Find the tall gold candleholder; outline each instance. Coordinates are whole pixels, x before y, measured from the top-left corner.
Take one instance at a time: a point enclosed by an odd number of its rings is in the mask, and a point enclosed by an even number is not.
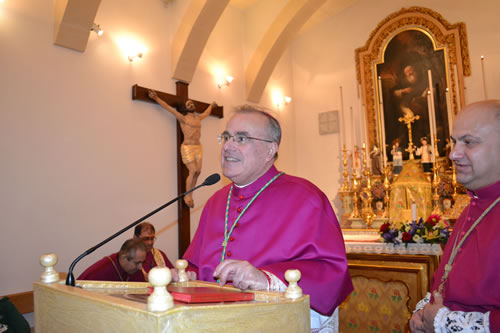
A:
[[[363,219],[367,225],[368,229],[371,226],[374,215],[372,205],[373,195],[372,197],[371,177],[372,175],[370,170],[367,165],[367,155],[366,146],[364,143],[362,147],[363,149],[363,160],[362,158],[363,166],[363,174],[366,181],[366,185],[363,189],[363,195],[362,199],[364,206],[362,211],[362,215]]]
[[[385,194],[384,199],[384,203],[385,207],[383,216],[384,218],[388,218],[389,217],[390,197],[390,192],[389,194],[390,188],[389,175],[390,175],[392,171],[390,166],[386,166],[384,169],[384,183],[383,183]]]
[[[355,173],[353,173],[352,178],[352,182],[353,202],[353,209],[351,213],[350,218],[358,218],[360,217],[360,213],[358,207],[359,200],[358,191],[360,187],[360,180],[359,176]]]
[[[343,175],[344,181],[342,186],[341,187],[340,192],[349,192],[350,190],[349,182],[348,177],[348,167],[347,169],[348,162],[348,158],[346,145],[344,143],[343,148]]]
[[[442,215],[443,214],[440,208],[439,201],[440,197],[438,193],[438,188],[440,183],[439,168],[439,167],[436,162],[433,168],[432,167],[433,173],[433,179],[432,186],[434,193],[432,197],[434,206],[433,209],[432,214],[438,215]]]
[[[452,183],[454,191],[452,195],[453,201],[456,202],[458,195],[457,190],[458,184],[456,176],[456,172],[455,165],[452,161]]]

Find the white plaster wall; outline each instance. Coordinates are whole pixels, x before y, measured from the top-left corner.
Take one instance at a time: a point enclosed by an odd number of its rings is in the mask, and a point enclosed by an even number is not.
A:
[[[380,21],[390,14],[404,7],[417,6],[426,7],[438,12],[451,23],[465,22],[467,30],[472,72],[472,76],[466,79],[466,98],[468,103],[484,99],[480,60],[481,55],[485,55],[486,82],[488,98],[500,98],[500,45],[496,41],[500,40],[500,29],[497,23],[497,15],[500,10],[500,2],[484,0],[472,2],[464,0],[454,1],[450,0],[434,1],[404,1],[384,0],[378,1],[360,0],[337,15],[328,19],[301,35],[295,42],[292,49],[294,104],[296,115],[296,165],[298,174],[316,183],[335,203],[335,209],[338,215],[343,211],[337,193],[342,183],[341,134],[335,134],[320,136],[318,129],[318,113],[333,110],[341,110],[339,86],[343,87],[344,108],[346,127],[346,142],[348,147],[361,143],[360,121],[361,117],[357,88],[354,54],[355,49],[364,46],[370,34]],[[351,105],[355,114],[351,118],[350,111]]]
[[[55,270],[65,272],[75,257],[113,233],[160,206],[177,195],[176,148],[175,119],[157,105],[131,100],[131,86],[136,84],[175,94],[175,83],[171,78],[171,54],[169,45],[187,7],[187,1],[175,1],[165,8],[162,1],[107,0],[102,1],[95,21],[106,31],[101,38],[91,33],[86,51],[82,53],[53,45],[53,0],[6,0],[0,7],[0,155],[2,159],[0,177],[0,250],[3,255],[0,260],[0,295],[32,290],[32,282],[38,280],[42,271],[39,261],[40,254],[54,252],[60,258]],[[202,141],[204,149],[204,165],[200,180],[215,172],[220,172],[220,149],[216,137],[224,128],[233,106],[245,103],[244,66],[245,35],[252,34],[246,31],[242,21],[250,22],[241,10],[229,6],[209,39],[189,88],[190,98],[209,102],[214,100],[225,108],[225,119],[207,118],[203,122]],[[177,208],[173,205],[149,219],[156,227],[158,234],[157,246],[165,251],[172,261],[177,259]],[[287,171],[295,164],[292,108],[280,117],[287,129],[280,159],[280,167]],[[131,35],[148,48],[142,60],[130,63],[117,44],[117,39]],[[132,236],[131,230],[84,259],[75,267],[75,277],[95,261],[117,250],[124,240]],[[229,180],[225,179],[213,187],[199,189],[194,195],[196,206],[191,213],[192,234],[195,230],[204,204],[212,193]],[[273,82],[290,90],[291,65],[289,56],[279,63]],[[213,67],[221,66],[236,78],[230,86],[220,90],[216,88]],[[260,105],[272,108],[267,90]]]

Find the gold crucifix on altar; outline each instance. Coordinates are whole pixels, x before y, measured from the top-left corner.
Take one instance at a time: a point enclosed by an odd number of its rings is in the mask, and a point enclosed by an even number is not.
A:
[[[415,121],[420,119],[420,116],[418,115],[415,116],[413,112],[409,108],[405,107],[403,107],[404,116],[398,118],[399,123],[400,122],[404,122],[407,126],[409,134],[409,141],[408,148],[405,149],[405,151],[409,152],[409,159],[413,161],[414,157],[413,153],[415,150],[412,139],[412,129],[411,124]]]

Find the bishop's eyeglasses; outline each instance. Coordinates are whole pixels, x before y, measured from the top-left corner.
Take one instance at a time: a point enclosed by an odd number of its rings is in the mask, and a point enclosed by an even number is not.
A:
[[[270,140],[252,137],[244,133],[237,133],[231,136],[228,132],[224,132],[220,134],[219,133],[218,138],[219,144],[224,144],[228,142],[232,137],[234,142],[239,145],[243,145],[248,143],[250,139],[251,140],[263,141],[264,142],[272,143],[274,141]]]

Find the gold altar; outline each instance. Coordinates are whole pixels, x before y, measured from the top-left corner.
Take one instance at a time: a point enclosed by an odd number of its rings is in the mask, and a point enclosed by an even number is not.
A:
[[[146,304],[127,297],[118,297],[112,294],[123,294],[146,293],[151,284],[134,282],[113,282],[77,281],[77,287],[65,286],[63,282],[48,284],[38,282],[34,284],[35,332],[164,332],[221,332],[229,329],[233,332],[306,332],[310,332],[309,297],[305,295],[294,300],[285,297],[283,293],[252,291],[255,295],[254,301],[189,304],[175,302],[174,308],[161,312],[148,312]],[[185,286],[213,286],[216,284],[199,281],[191,281],[181,284]],[[235,289],[226,285],[224,288]]]

